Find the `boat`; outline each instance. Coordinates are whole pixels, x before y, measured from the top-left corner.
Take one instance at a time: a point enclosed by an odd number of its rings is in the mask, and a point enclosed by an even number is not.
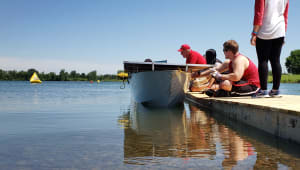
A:
[[[185,97],[185,92],[187,92],[189,85],[190,76],[190,72],[193,71],[201,70],[212,67],[212,65],[202,64],[187,64],[181,65],[175,64],[171,64],[159,62],[138,62],[124,61],[124,71],[129,74],[128,78],[131,85],[131,91],[133,95],[134,100],[137,102],[147,106],[162,107],[172,107],[182,103]]]
[[[30,79],[30,83],[42,83],[42,82],[37,75],[36,72],[34,72]]]

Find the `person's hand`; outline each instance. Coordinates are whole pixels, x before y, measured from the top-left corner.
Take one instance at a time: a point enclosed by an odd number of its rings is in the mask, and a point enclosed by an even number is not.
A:
[[[215,72],[211,73],[211,76],[217,80],[222,80],[222,74],[221,74],[217,71],[213,71]]]
[[[251,45],[256,46],[256,39],[257,37],[258,36],[254,35],[252,36],[250,41]]]
[[[191,75],[192,78],[195,78],[199,76],[199,73],[197,72],[193,72]]]
[[[208,69],[212,72],[215,72],[216,70],[216,68],[214,67]]]

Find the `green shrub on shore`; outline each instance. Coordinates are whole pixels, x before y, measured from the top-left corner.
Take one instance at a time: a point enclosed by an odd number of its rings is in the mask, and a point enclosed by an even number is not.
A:
[[[300,74],[282,74],[281,81],[281,83],[300,83]],[[268,81],[270,84],[273,80],[272,75],[269,75],[268,77]]]

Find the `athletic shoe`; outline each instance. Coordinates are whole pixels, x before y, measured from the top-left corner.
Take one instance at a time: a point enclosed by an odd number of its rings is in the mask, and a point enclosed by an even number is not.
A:
[[[216,97],[230,97],[231,95],[229,91],[226,91],[222,89],[220,89],[216,91],[215,96]]]
[[[272,90],[270,92],[269,90],[269,95],[270,97],[279,98],[277,97],[282,97],[280,94],[279,90]]]
[[[215,95],[215,91],[211,89],[207,89],[209,90],[205,91],[205,94],[210,97],[214,96]]]
[[[267,92],[267,90],[264,90],[260,89],[259,91],[252,96],[252,98],[265,98],[270,97]]]

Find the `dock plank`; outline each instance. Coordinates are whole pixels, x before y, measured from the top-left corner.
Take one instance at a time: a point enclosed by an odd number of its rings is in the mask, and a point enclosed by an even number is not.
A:
[[[198,92],[188,92],[187,94],[196,98],[199,98],[207,100],[220,101],[228,102],[238,104],[244,104],[256,106],[261,107],[267,107],[275,109],[285,110],[288,111],[292,111],[296,113],[300,116],[300,96],[294,95],[282,95],[282,97],[278,98],[270,98],[272,97],[264,98],[253,98],[249,96],[241,97],[210,97],[204,94],[202,94]]]

